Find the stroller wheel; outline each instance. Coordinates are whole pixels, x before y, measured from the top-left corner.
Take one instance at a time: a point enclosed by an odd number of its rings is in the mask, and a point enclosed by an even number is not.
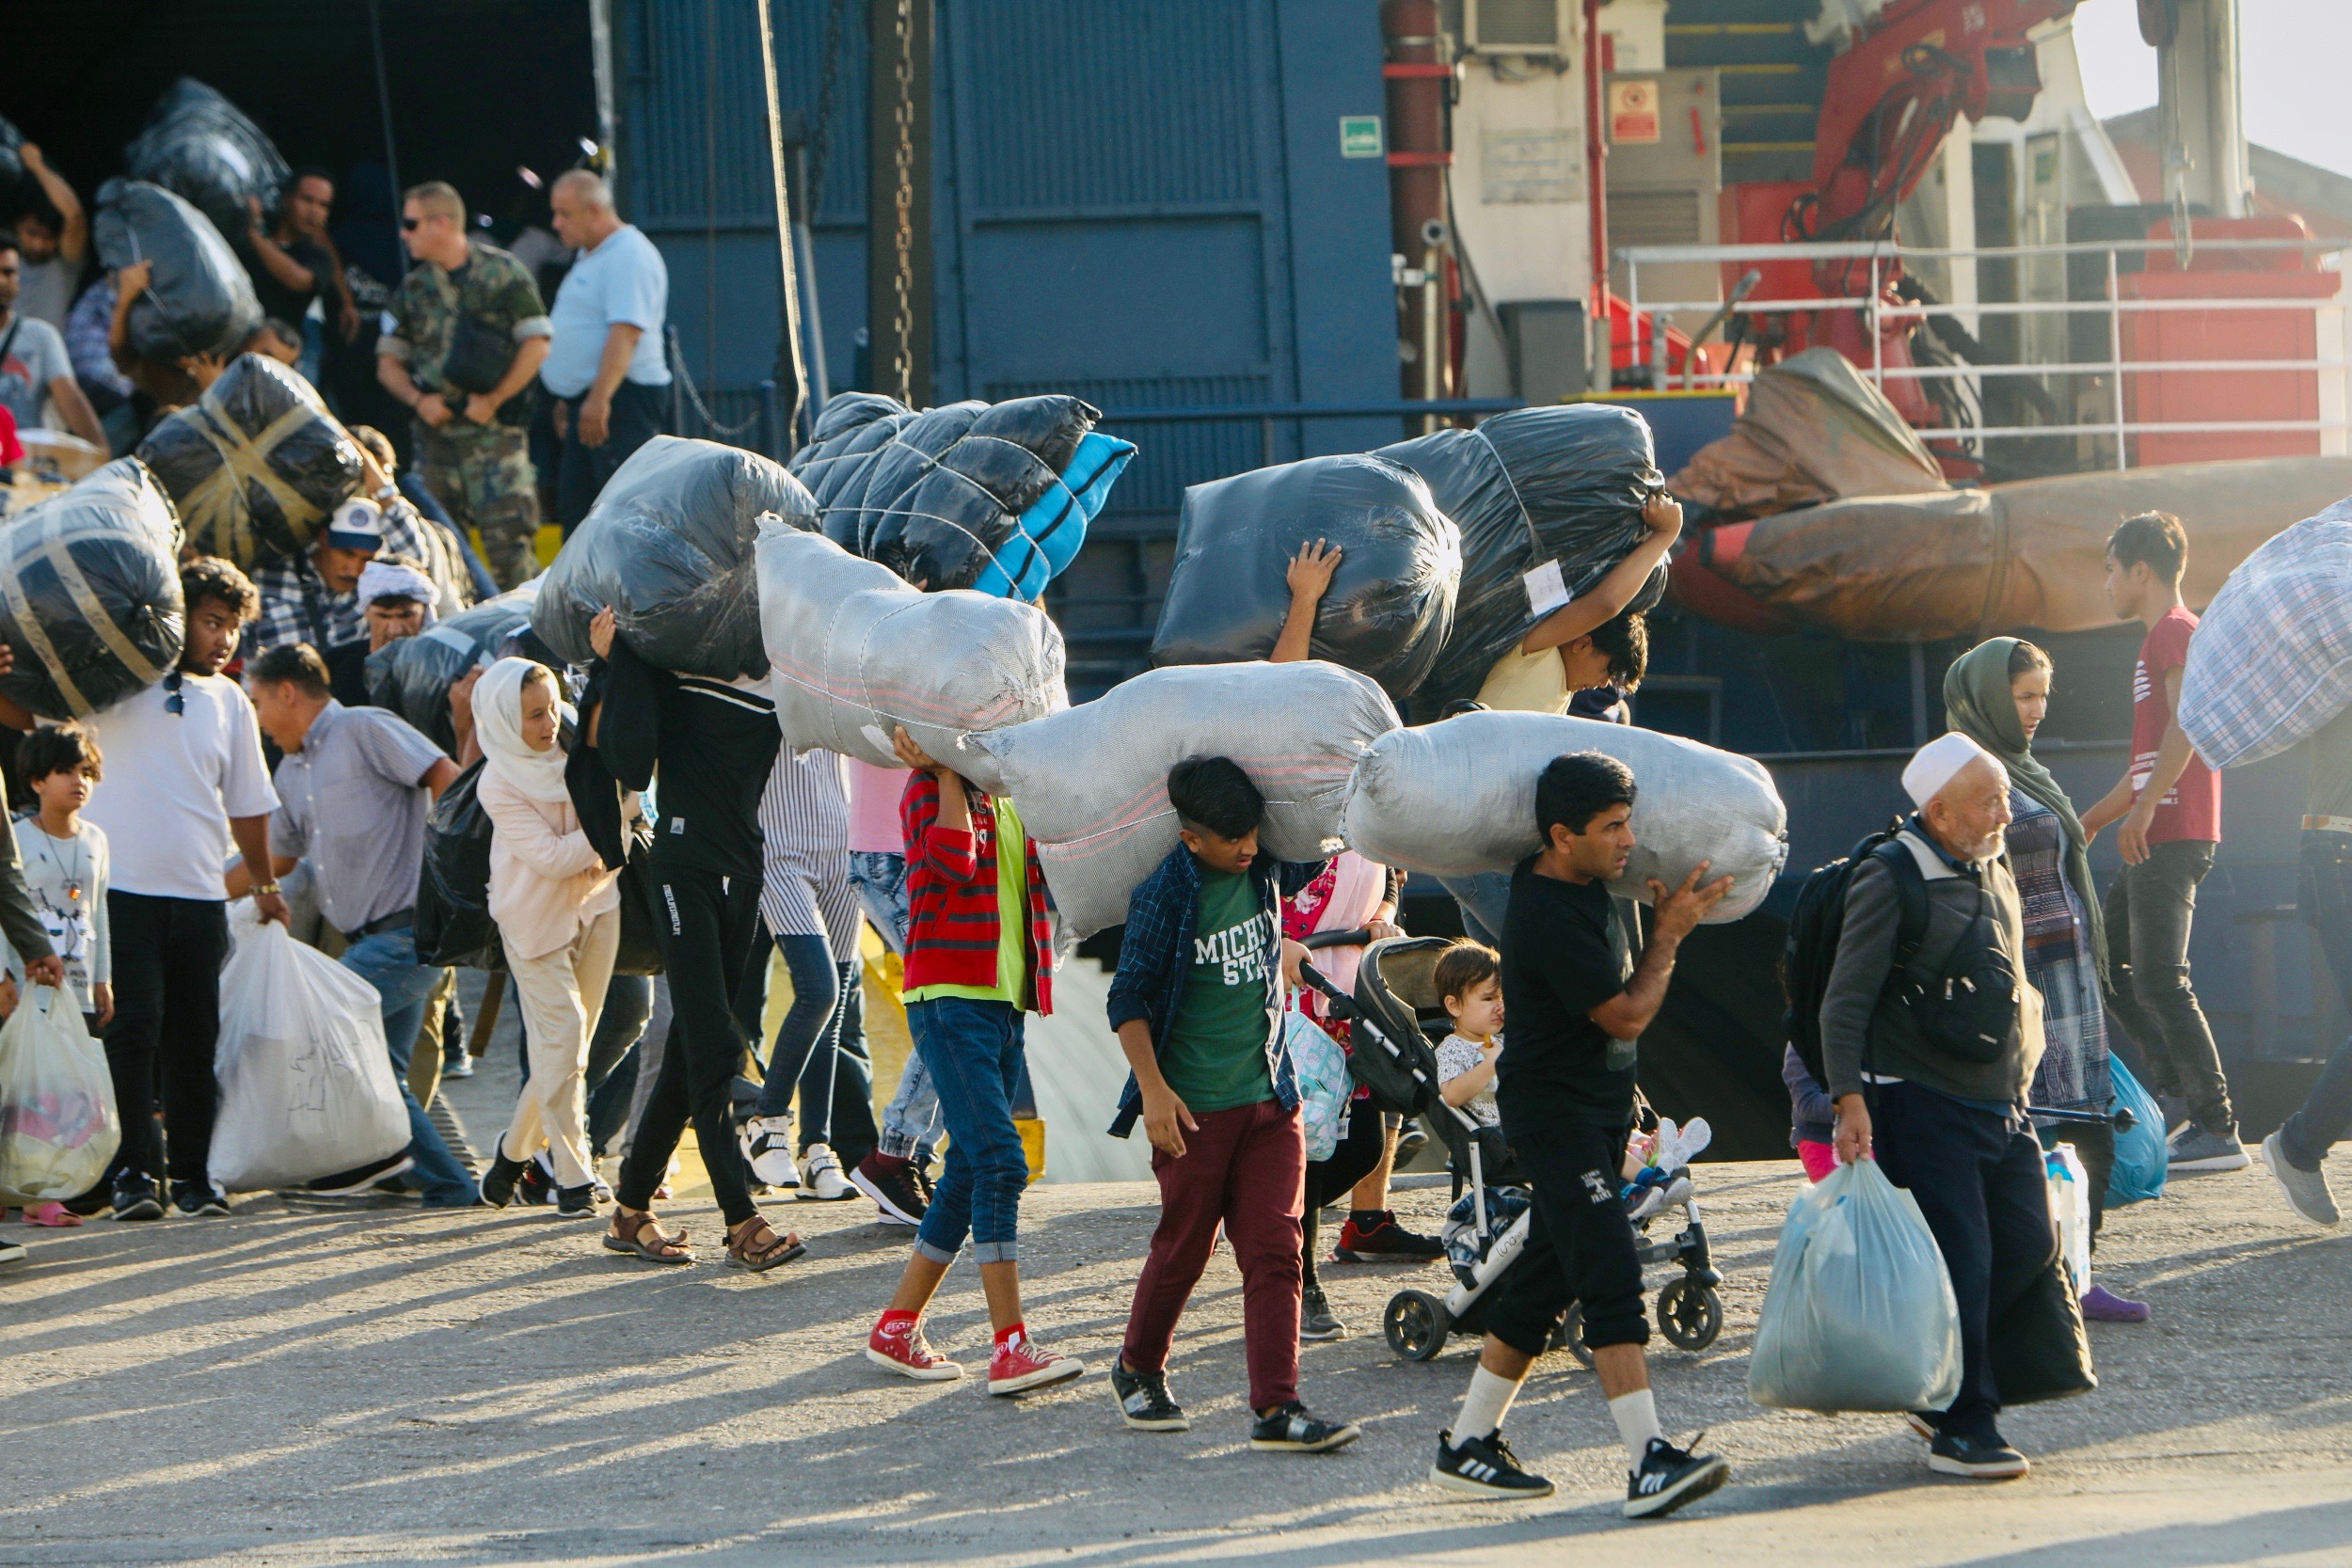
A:
[[[1710,1346],[1719,1336],[1723,1322],[1723,1309],[1719,1292],[1685,1275],[1669,1281],[1659,1292],[1656,1307],[1660,1330],[1670,1342],[1686,1352],[1699,1352]]]
[[[1581,1302],[1570,1306],[1560,1323],[1556,1326],[1547,1345],[1548,1350],[1566,1349],[1581,1365],[1588,1370],[1594,1366],[1591,1351],[1584,1341]]]
[[[1383,1327],[1388,1343],[1398,1355],[1412,1361],[1426,1361],[1437,1355],[1445,1344],[1453,1323],[1442,1301],[1418,1290],[1406,1290],[1392,1297],[1384,1313]]]

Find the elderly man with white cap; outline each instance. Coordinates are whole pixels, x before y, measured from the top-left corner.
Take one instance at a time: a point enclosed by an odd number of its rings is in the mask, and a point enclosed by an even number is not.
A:
[[[1931,1440],[1930,1466],[1937,1472],[1982,1480],[2014,1479],[2030,1467],[1998,1433],[1999,1394],[1988,1357],[1989,1324],[2021,1297],[2056,1256],[2042,1151],[2023,1108],[2042,1048],[2040,998],[2026,983],[2020,894],[2001,852],[2010,815],[2007,769],[1971,737],[1951,732],[1922,748],[1904,769],[1901,782],[1917,809],[1896,834],[1857,863],[1849,884],[1837,952],[1821,1005],[1820,1028],[1827,1085],[1838,1111],[1836,1148],[1841,1164],[1875,1155],[1889,1180],[1912,1192],[1944,1255],[1959,1307],[1964,1368],[1959,1395],[1946,1411],[1915,1413],[1912,1424]]]

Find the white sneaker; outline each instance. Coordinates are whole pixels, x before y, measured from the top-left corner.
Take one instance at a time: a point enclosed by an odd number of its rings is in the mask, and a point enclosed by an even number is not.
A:
[[[846,1178],[835,1156],[826,1144],[813,1144],[803,1154],[798,1196],[803,1199],[834,1201],[857,1196],[857,1190]]]
[[[771,1187],[797,1185],[799,1178],[794,1164],[789,1117],[754,1117],[745,1121],[739,1130],[739,1145],[755,1179]]]

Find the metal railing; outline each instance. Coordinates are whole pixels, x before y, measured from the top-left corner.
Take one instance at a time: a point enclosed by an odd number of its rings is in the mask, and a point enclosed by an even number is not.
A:
[[[1290,426],[1294,443],[1304,451],[1306,426],[1309,422],[1326,420],[1391,418],[1419,421],[1425,434],[1463,417],[1474,418],[1528,407],[1527,400],[1516,398],[1407,400],[1333,404],[1289,403],[1144,407],[1105,411],[1101,423],[1105,428],[1160,423],[1255,422],[1259,430],[1262,466],[1272,466],[1280,461],[1279,435],[1282,425]]]
[[[1890,381],[1950,381],[1969,385],[1980,401],[1984,381],[2008,377],[2095,376],[2106,380],[2106,418],[2061,422],[1994,425],[1974,423],[1918,429],[1920,437],[1963,442],[2019,437],[2103,437],[2112,442],[2114,467],[2127,467],[2132,436],[2314,434],[2323,451],[2352,449],[2344,436],[2352,430],[2352,303],[2341,287],[2327,296],[2124,298],[2121,256],[2177,249],[2171,241],[2117,240],[1965,248],[1858,243],[1632,246],[1615,252],[1628,268],[1628,313],[1635,324],[1646,312],[1660,329],[1678,316],[1692,320],[1843,310],[1857,312],[1872,348],[1872,364],[1861,368],[1883,391]],[[1883,323],[1933,318],[2053,318],[2103,320],[2109,350],[2105,360],[2012,358],[1995,363],[1920,364],[1889,368],[1884,362]],[[2080,257],[2104,259],[2103,293],[2099,297],[1891,303],[1880,297],[1895,261],[2028,262]],[[2208,315],[2250,311],[2312,315],[2314,353],[2308,358],[2145,359],[2126,356],[2125,318],[2183,313]],[[2237,375],[2311,372],[2320,418],[2191,420],[2133,419],[2126,378],[2156,374]],[[1839,260],[1868,264],[1867,294],[1765,299],[1644,301],[1640,292],[1642,265]],[[2201,248],[2227,253],[2292,251],[2320,259],[2316,273],[2263,276],[2343,277],[2352,245],[2339,240],[2201,239]],[[1725,369],[1708,372],[1686,371],[1681,383],[1687,388],[1744,386],[1755,373]],[[1667,385],[1664,331],[1653,329],[1650,355],[1654,386]]]

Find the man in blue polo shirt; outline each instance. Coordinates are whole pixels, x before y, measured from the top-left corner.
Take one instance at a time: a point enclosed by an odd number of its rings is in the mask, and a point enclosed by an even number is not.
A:
[[[556,515],[566,535],[580,523],[614,470],[660,429],[670,373],[662,349],[667,296],[666,266],[658,248],[640,230],[618,219],[607,183],[592,170],[575,169],[557,179],[550,195],[555,230],[580,254],[560,287],[552,309],[553,344],[541,372],[542,383],[559,402],[554,420],[564,443],[556,483]]]

